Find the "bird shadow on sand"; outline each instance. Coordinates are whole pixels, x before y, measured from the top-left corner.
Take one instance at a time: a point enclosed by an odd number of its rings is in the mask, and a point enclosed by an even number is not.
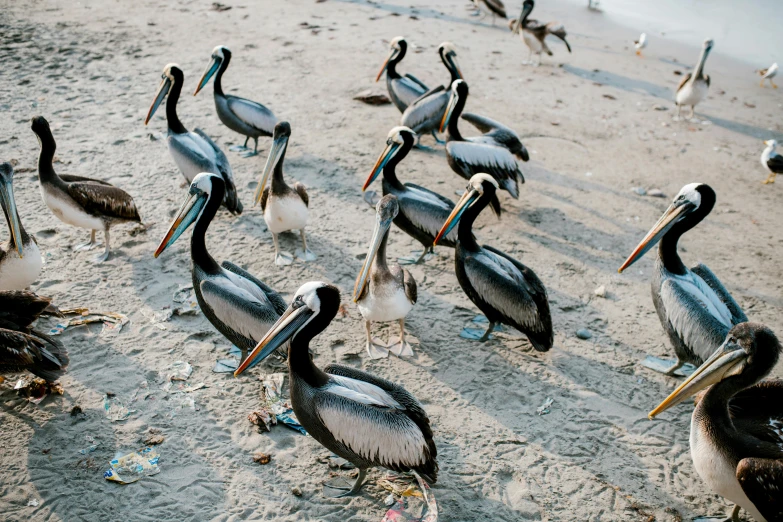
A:
[[[423,7],[405,6],[373,1],[363,0],[334,0],[334,1],[368,7],[387,12],[394,16],[407,16],[411,17],[435,19],[450,22],[476,26],[480,26],[491,29],[495,28],[507,31],[504,19],[497,18],[499,25],[484,22],[484,18],[476,17],[473,20],[449,15],[437,10]]]
[[[647,94],[662,99],[670,100],[673,99],[673,93],[668,87],[664,87],[647,81],[635,79],[604,70],[592,71],[568,64],[564,64],[562,68],[568,73],[590,81],[610,86],[624,91],[638,93]]]

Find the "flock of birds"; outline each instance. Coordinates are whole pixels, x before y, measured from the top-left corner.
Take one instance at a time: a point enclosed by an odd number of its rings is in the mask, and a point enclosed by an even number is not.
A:
[[[387,243],[392,224],[422,244],[424,251],[415,263],[425,262],[436,244],[454,249],[455,276],[467,296],[485,315],[490,325],[479,341],[486,341],[498,323],[511,326],[525,335],[534,349],[544,353],[553,346],[553,328],[546,287],[531,268],[497,248],[479,244],[472,230],[475,220],[488,206],[500,216],[502,191],[517,199],[524,178],[517,161],[530,158],[517,133],[506,125],[477,114],[463,113],[469,93],[453,43],[442,43],[437,51],[450,76],[449,83],[432,88],[398,69],[408,49],[404,37],[394,38],[376,81],[385,73],[389,96],[402,114],[400,124],[389,131],[385,146],[363,186],[363,192],[382,174],[382,196],[375,204],[377,222],[351,296],[365,319],[367,352],[371,359],[414,354],[405,336],[405,319],[417,301],[417,284],[410,272],[387,259]],[[352,485],[331,484],[324,492],[338,497],[358,492],[369,468],[380,466],[399,471],[414,471],[433,484],[438,476],[437,450],[428,416],[417,399],[399,385],[364,371],[335,364],[319,369],[310,357],[309,343],[329,326],[340,308],[340,289],[320,281],[303,283],[288,304],[266,283],[228,260],[218,263],[207,250],[206,230],[222,207],[234,215],[244,211],[227,156],[203,130],[189,131],[178,118],[177,105],[184,82],[184,73],[175,63],[165,66],[158,91],[145,120],[147,124],[165,99],[168,150],[190,186],[186,197],[154,255],[159,256],[191,226],[190,249],[193,287],[201,310],[213,326],[244,353],[235,376],[282,349],[288,358],[292,407],[301,425],[324,447],[355,465],[360,472]],[[678,239],[708,216],[717,201],[715,191],[704,183],[686,184],[619,269],[620,273],[657,245],[652,282],[653,303],[678,359],[660,370],[671,376],[687,362],[700,367],[650,414],[651,418],[699,393],[691,428],[691,451],[696,471],[715,492],[735,503],[734,521],[741,506],[758,521],[783,521],[783,380],[763,380],[777,363],[782,348],[772,330],[749,319],[717,277],[703,264],[687,269],[677,253]],[[43,263],[35,238],[24,230],[14,200],[12,166],[0,163],[0,199],[11,237],[0,249],[0,372],[27,370],[50,382],[60,377],[69,363],[63,344],[31,327],[38,316],[59,313],[49,300],[26,290],[37,279]],[[295,256],[280,250],[277,235],[298,229],[303,246],[295,255],[307,262],[316,257],[306,246],[309,197],[302,183],[287,184],[283,167],[292,127],[260,103],[223,93],[222,78],[232,57],[229,48],[217,46],[194,94],[213,80],[215,107],[221,122],[247,139],[239,150],[249,157],[258,153],[258,138],[273,138],[255,197],[274,240],[276,265],[289,265]],[[103,181],[55,172],[53,162],[56,144],[47,120],[37,115],[30,125],[40,144],[38,171],[43,200],[58,220],[91,231],[90,241],[74,249],[94,249],[97,231],[104,232],[104,250],[97,261],[108,259],[111,226],[141,220],[131,195]],[[444,144],[450,168],[468,183],[457,203],[431,190],[399,179],[397,169],[427,133]],[[566,42],[563,25],[530,20],[534,0],[525,0],[520,17],[510,24],[534,54],[552,53],[543,41],[550,33]],[[714,42],[706,40],[695,70],[684,77],[676,92],[676,105],[694,107],[703,99],[711,82],[703,69]],[[372,322],[399,322],[400,337],[387,343],[372,335]],[[780,172],[783,161],[770,140],[761,161],[773,173]],[[482,133],[464,138],[459,127],[462,118]],[[501,17],[499,0],[475,0]],[[638,53],[647,43],[643,34],[636,46]]]

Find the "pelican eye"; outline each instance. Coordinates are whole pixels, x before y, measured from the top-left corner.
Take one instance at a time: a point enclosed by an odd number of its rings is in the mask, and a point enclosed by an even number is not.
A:
[[[292,309],[297,309],[305,305],[303,298],[303,296],[297,296],[294,300],[292,304]]]

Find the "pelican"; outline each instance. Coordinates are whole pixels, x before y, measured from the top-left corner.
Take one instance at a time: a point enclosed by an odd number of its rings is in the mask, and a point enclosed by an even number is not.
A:
[[[634,41],[634,45],[636,50],[636,55],[641,56],[642,54],[642,49],[646,48],[647,42],[647,37],[646,33],[641,33],[639,39]]]
[[[773,88],[779,87],[774,83],[773,79],[776,75],[778,71],[778,63],[773,63],[770,67],[766,69],[762,69],[758,71],[759,75],[762,77],[760,85],[763,89],[765,80],[769,80],[769,81]]]
[[[653,302],[661,323],[669,338],[678,360],[669,368],[652,368],[672,376],[685,363],[699,365],[710,356],[721,343],[732,326],[747,321],[747,317],[724,286],[706,265],[700,264],[688,270],[677,253],[677,245],[681,236],[702,221],[712,210],[716,200],[715,192],[706,184],[692,183],[683,187],[663,215],[641,241],[617,272],[622,272],[640,258],[656,244],[660,242],[652,280]]]
[[[403,59],[407,51],[407,43],[403,36],[397,36],[390,43],[390,52],[386,60],[383,64],[376,78],[376,83],[386,71],[386,81],[388,91],[393,102],[400,112],[404,112],[408,106],[428,91],[429,89],[425,84],[411,74],[406,74],[402,76],[397,72],[396,67]]]
[[[697,473],[714,492],[736,504],[728,520],[737,522],[740,508],[745,509],[756,522],[774,522],[783,520],[783,380],[763,380],[772,370],[779,359],[782,348],[774,333],[766,326],[756,323],[744,323],[732,327],[723,343],[697,370],[657,407],[648,415],[651,419],[711,385],[699,399],[692,415],[690,437],[691,456]]]
[[[275,248],[275,265],[287,265],[293,263],[292,255],[280,251],[278,241],[278,233],[293,230],[299,230],[303,246],[300,256],[304,261],[313,261],[316,257],[307,247],[305,228],[308,218],[309,197],[303,184],[298,182],[294,184],[293,188],[286,184],[283,175],[283,165],[291,132],[289,122],[279,122],[274,129],[274,141],[261,177],[255,197],[256,204],[260,202],[266,224],[272,234]],[[270,187],[266,186],[269,175],[274,170]]]
[[[704,66],[710,52],[715,44],[711,38],[704,41],[702,50],[694,71],[684,75],[676,90],[675,101],[678,109],[676,119],[680,118],[681,109],[683,105],[688,105],[691,109],[689,119],[693,119],[695,107],[702,99],[706,97],[710,84],[710,76],[703,74]]]
[[[197,128],[192,132],[187,130],[179,119],[176,109],[184,80],[184,74],[177,64],[168,64],[163,71],[161,84],[145,119],[146,126],[164,99],[168,95],[166,106],[166,116],[168,128],[167,144],[169,151],[188,184],[191,184],[196,175],[202,172],[208,172],[222,176],[226,188],[224,205],[232,214],[241,214],[243,208],[237,194],[233,179],[233,174],[227,158],[217,145],[204,132]]]
[[[59,312],[51,304],[51,300],[26,291],[0,291],[0,375],[26,370],[51,383],[61,377],[65,372],[69,362],[67,350],[56,340],[33,329],[31,324],[40,316]]]
[[[28,287],[37,280],[43,266],[43,260],[35,238],[27,233],[20,220],[16,206],[13,189],[13,169],[10,163],[1,163],[0,168],[0,204],[3,209],[9,228],[9,241],[0,244],[0,291],[22,290]]]
[[[154,254],[156,258],[167,248],[172,245],[190,225],[194,224],[191,240],[192,279],[195,295],[203,313],[216,329],[245,353],[263,337],[285,309],[285,303],[275,291],[254,276],[229,261],[224,261],[221,266],[210,256],[205,244],[205,232],[224,198],[225,184],[221,176],[210,173],[201,173],[195,177],[190,187],[188,196]]]
[[[438,143],[442,143],[435,134],[438,129],[449,100],[449,87],[454,81],[463,78],[457,60],[457,54],[454,45],[449,42],[443,42],[438,49],[439,56],[451,75],[451,80],[447,86],[441,85],[430,90],[406,108],[401,118],[401,125],[412,129],[418,135],[430,132]]]
[[[418,400],[399,385],[355,368],[334,364],[329,365],[322,370],[315,366],[309,352],[309,341],[328,327],[340,307],[340,293],[336,287],[322,282],[309,282],[300,287],[288,308],[234,374],[239,375],[257,358],[262,360],[290,339],[288,363],[289,367],[291,404],[299,422],[311,436],[328,450],[354,464],[360,470],[353,487],[335,488],[349,490],[339,496],[355,494],[361,489],[368,468],[379,466],[402,472],[415,471],[430,483],[436,483],[438,469],[437,454],[429,419]]]
[[[448,130],[446,150],[449,164],[453,171],[467,179],[478,173],[488,173],[498,182],[499,186],[510,193],[516,200],[519,196],[518,187],[518,181],[524,182],[524,178],[513,155],[510,150],[500,145],[495,139],[488,135],[471,138],[463,138],[458,128],[458,121],[466,102],[468,94],[468,84],[463,80],[457,80],[452,85],[449,103],[440,125],[440,132]]]
[[[764,141],[766,146],[761,156],[761,164],[769,173],[768,178],[761,183],[767,184],[774,183],[776,175],[783,172],[783,156],[779,155],[775,150],[777,143],[775,139]]]
[[[486,341],[498,323],[510,325],[526,335],[534,348],[539,351],[547,351],[553,346],[553,333],[547,293],[543,284],[532,270],[510,256],[490,246],[478,244],[472,232],[473,223],[482,210],[491,204],[496,214],[500,216],[500,208],[495,197],[499,185],[493,177],[483,173],[474,175],[470,180],[466,190],[435,239],[435,244],[459,223],[457,244],[455,254],[455,271],[461,287],[472,302],[485,314],[490,324],[480,341]]]
[[[405,339],[404,330],[405,318],[417,300],[417,286],[415,280],[408,270],[404,270],[397,264],[387,266],[386,249],[389,231],[393,220],[399,214],[399,205],[395,196],[389,193],[379,200],[376,209],[376,223],[368,252],[355,284],[353,298],[365,320],[367,339],[366,348],[371,359],[387,358],[389,350],[398,357],[413,356],[413,350]],[[399,321],[400,335],[396,342],[385,345],[374,341],[371,332],[372,321],[379,322]]]
[[[222,77],[228,66],[231,59],[231,52],[226,46],[218,46],[213,49],[210,63],[205,70],[194,93],[194,97],[207,84],[213,75],[215,76],[214,85],[214,99],[217,113],[222,123],[232,130],[246,137],[244,146],[229,148],[233,151],[249,151],[247,144],[250,138],[254,139],[255,144],[253,152],[246,152],[242,157],[250,157],[258,154],[258,137],[272,137],[274,128],[277,123],[277,118],[268,108],[261,104],[244,98],[224,94],[222,87]]]
[[[541,54],[544,52],[550,56],[554,55],[545,42],[546,37],[551,34],[562,40],[565,44],[569,53],[571,53],[570,45],[565,38],[567,34],[563,25],[558,22],[551,22],[543,24],[536,20],[528,18],[535,5],[534,0],[524,0],[523,7],[519,19],[510,21],[509,26],[515,34],[520,34],[521,29],[521,38],[529,50],[529,55],[528,60],[522,63],[532,63],[532,53],[538,54],[538,61],[534,66],[539,66],[541,62]]]
[[[424,251],[415,263],[421,263],[427,254],[433,251],[433,242],[442,224],[450,214],[455,204],[447,198],[427,189],[411,183],[401,183],[396,176],[396,167],[407,155],[416,141],[416,135],[411,129],[404,127],[395,127],[389,133],[386,147],[379,157],[363,187],[364,192],[382,171],[383,175],[382,191],[384,195],[391,194],[397,198],[399,213],[393,218],[396,226],[423,245]],[[441,244],[454,248],[457,239],[456,230],[442,238]]]
[[[505,7],[501,0],[472,0],[478,12],[484,11],[485,15],[490,13],[492,16],[493,27],[495,24],[496,17],[500,17],[505,20],[507,17]]]
[[[96,231],[103,230],[105,246],[104,252],[95,258],[95,262],[102,262],[108,259],[110,252],[110,227],[118,223],[131,222],[141,222],[135,203],[132,197],[124,191],[106,182],[78,176],[59,176],[52,167],[56,145],[47,120],[40,116],[32,118],[32,130],[37,136],[41,147],[38,164],[38,170],[42,196],[45,203],[58,219],[70,225],[91,230],[90,242],[74,247],[74,250],[91,250],[96,244]]]

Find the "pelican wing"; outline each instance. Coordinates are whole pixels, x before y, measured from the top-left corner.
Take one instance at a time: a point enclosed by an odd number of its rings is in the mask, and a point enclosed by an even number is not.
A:
[[[452,141],[447,144],[447,153],[462,171],[466,173],[468,178],[478,173],[487,173],[494,177],[503,189],[507,190],[513,197],[518,198],[518,179],[524,182],[522,174],[512,154],[506,149],[491,145],[466,141]]]
[[[403,280],[404,290],[407,297],[412,304],[415,304],[417,301],[417,284],[415,280],[408,270],[402,269],[403,276]]]
[[[48,381],[57,380],[65,371],[69,361],[67,352],[60,343],[46,336],[34,333],[29,334],[0,328],[0,373],[27,370]]]
[[[262,192],[260,200],[260,204],[262,212],[264,212],[265,211],[270,191],[270,186],[266,186]]]
[[[507,18],[506,13],[505,6],[501,0],[483,0],[483,1],[490,11],[499,16],[503,18]]]
[[[198,135],[213,154],[214,162],[218,172],[206,171],[221,175],[225,183],[225,194],[224,203],[227,209],[233,212],[241,213],[243,209],[238,197],[233,178],[233,173],[227,158],[223,152],[213,140],[200,129],[197,128],[193,131]]]
[[[233,331],[244,337],[258,342],[279,317],[273,305],[263,292],[251,292],[249,288],[243,288],[234,284],[235,279],[217,277],[202,281],[200,287],[203,299],[209,307],[216,318]]]
[[[768,168],[773,172],[777,174],[783,173],[783,156],[778,154],[774,153],[771,154],[767,163]]]
[[[728,309],[731,315],[731,323],[734,325],[748,321],[746,315],[728,291],[706,265],[700,264],[690,270],[702,279],[714,292],[720,300]]]
[[[111,186],[111,184],[107,182],[100,180],[74,175],[70,175],[66,174],[64,175],[60,175],[60,178],[67,183],[78,182],[90,183],[102,185]]]
[[[521,142],[517,133],[510,128],[492,119],[472,113],[463,113],[462,118],[473,125],[485,135],[473,138],[468,138],[468,141],[483,143],[504,147],[524,161],[529,161],[529,156],[528,151]]]
[[[51,304],[51,298],[40,296],[32,292],[26,291],[0,291],[0,328],[6,328],[16,330],[24,330],[30,327],[35,320],[41,315],[46,315],[47,310]]]
[[[783,380],[775,379],[763,381],[732,396],[729,402],[729,411],[738,433],[748,433],[760,440],[780,446],[783,451]]]
[[[305,185],[299,182],[296,182],[293,187],[301,199],[304,203],[306,207],[309,207],[309,197]]]
[[[423,93],[426,93],[429,89],[427,85],[423,82],[411,74],[410,75],[409,73],[404,75],[404,79],[405,78],[414,84],[415,84],[421,89]]]
[[[273,306],[276,312],[280,315],[286,310],[287,304],[274,289],[247,271],[229,261],[224,261],[221,266],[230,272],[243,278],[247,282],[239,282],[239,285],[246,286],[251,293],[256,294],[258,290],[252,287],[249,283],[256,285]]]
[[[447,198],[420,186],[410,183],[404,184],[408,190],[396,194],[400,203],[400,211],[411,224],[434,238],[437,234],[454,208],[455,204]],[[448,241],[456,242],[457,229],[456,227],[444,238]]]
[[[248,125],[262,131],[271,136],[278,121],[274,114],[268,108],[261,104],[247,99],[229,95],[225,96],[229,109],[240,119]]]
[[[676,92],[679,92],[690,79],[693,73],[689,72],[684,75],[683,76],[676,89]]]
[[[391,92],[393,90],[393,96],[395,96],[403,103],[406,108],[428,91],[427,87],[417,80],[415,81],[407,75],[394,79],[389,79],[387,85]]]
[[[566,39],[567,34],[565,29],[563,25],[559,22],[550,22],[546,24],[547,33],[553,35],[562,40],[565,44],[570,54],[571,51],[570,46]]]
[[[94,216],[134,221],[141,221],[135,203],[130,195],[121,189],[110,185],[104,185],[93,183],[78,182],[67,184],[67,192],[87,213]]]
[[[401,116],[401,125],[408,127],[418,134],[424,132],[435,130],[440,123],[449,100],[449,92],[444,90],[441,85],[441,90],[435,89],[424,95],[408,106]]]
[[[746,458],[740,461],[737,467],[736,476],[743,491],[765,519],[769,521],[776,521],[783,520],[783,448],[779,458]]]

